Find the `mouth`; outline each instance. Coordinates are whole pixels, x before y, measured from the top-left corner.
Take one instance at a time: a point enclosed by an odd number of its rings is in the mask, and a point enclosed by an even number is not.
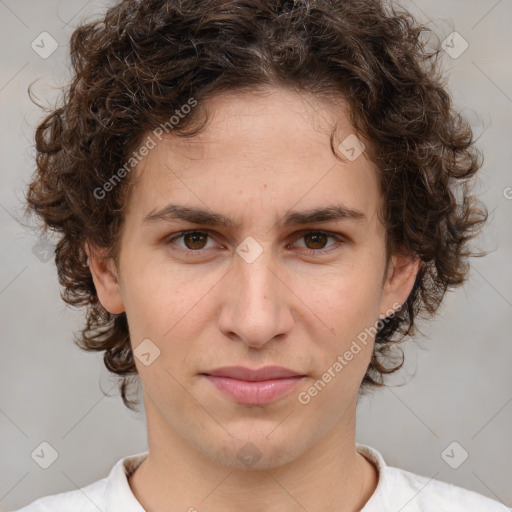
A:
[[[224,367],[201,374],[221,393],[237,403],[245,405],[265,405],[276,401],[291,392],[305,376],[290,369],[276,366],[269,366],[258,369],[253,369],[241,367]]]

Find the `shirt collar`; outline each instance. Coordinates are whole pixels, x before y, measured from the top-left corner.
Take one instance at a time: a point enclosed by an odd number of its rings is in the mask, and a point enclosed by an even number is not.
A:
[[[145,459],[148,455],[148,451],[123,458],[116,463],[109,474],[106,490],[106,512],[115,512],[121,510],[124,512],[145,512],[141,504],[135,497],[130,487],[128,479]]]
[[[378,474],[378,483],[374,492],[363,508],[360,512],[387,512],[391,509],[387,498],[390,496],[389,479],[385,476],[387,467],[388,467],[382,455],[375,449],[367,445],[356,443],[356,451],[370,461],[377,468]]]

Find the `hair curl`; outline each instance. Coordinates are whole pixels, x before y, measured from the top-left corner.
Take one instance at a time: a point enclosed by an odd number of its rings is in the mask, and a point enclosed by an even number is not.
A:
[[[70,52],[73,76],[61,102],[38,126],[35,134],[37,170],[27,190],[27,211],[39,215],[45,226],[60,235],[55,254],[62,297],[69,305],[87,307],[87,323],[75,343],[86,351],[104,351],[104,362],[109,371],[121,376],[120,389],[124,404],[132,410],[138,402],[128,399],[129,383],[138,378],[125,314],[109,314],[100,304],[90,272],[84,245],[87,240],[106,248],[115,259],[131,182],[127,178],[99,201],[92,192],[110,179],[141,141],[143,134],[166,121],[192,96],[201,105],[219,92],[279,85],[325,97],[344,97],[349,105],[351,123],[367,144],[367,153],[380,170],[379,179],[384,201],[381,217],[385,227],[388,256],[399,248],[420,258],[420,270],[407,301],[397,313],[383,320],[376,336],[374,352],[360,389],[383,386],[383,376],[401,368],[405,359],[393,367],[394,345],[415,332],[415,318],[419,315],[431,316],[436,312],[446,291],[464,283],[469,270],[468,257],[482,255],[471,252],[468,241],[477,235],[487,218],[487,210],[470,193],[470,180],[482,165],[481,153],[475,148],[471,126],[453,107],[438,67],[439,50],[429,51],[422,36],[428,29],[407,12],[380,0],[125,0],[109,9],[103,20],[81,24],[71,35]],[[201,109],[197,108],[180,122],[173,132],[179,136],[194,136],[205,124],[192,126]]]

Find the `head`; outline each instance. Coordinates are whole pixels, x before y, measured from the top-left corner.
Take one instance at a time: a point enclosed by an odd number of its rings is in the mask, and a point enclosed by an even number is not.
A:
[[[221,0],[209,2],[124,1],[109,10],[103,21],[82,25],[72,34],[71,53],[74,77],[64,102],[37,127],[37,171],[27,193],[28,206],[61,236],[55,255],[65,302],[86,308],[87,322],[77,342],[82,349],[103,352],[106,368],[120,376],[121,398],[133,409],[129,386],[142,379],[146,406],[187,439],[209,452],[214,427],[198,422],[200,403],[212,403],[221,423],[236,436],[264,443],[270,426],[282,418],[285,408],[298,410],[283,434],[304,440],[297,452],[324,435],[366,390],[384,385],[384,375],[398,370],[404,362],[398,344],[414,334],[417,316],[434,316],[446,291],[464,283],[471,254],[468,244],[486,219],[486,211],[470,194],[470,182],[481,164],[469,124],[454,110],[437,68],[436,52],[428,54],[420,27],[410,15],[376,0],[270,1]],[[242,406],[219,396],[202,375],[217,367],[286,365],[305,376],[295,393],[263,408]],[[322,208],[321,215],[299,218]],[[136,357],[138,347],[150,356]],[[285,440],[275,435],[275,448]]]

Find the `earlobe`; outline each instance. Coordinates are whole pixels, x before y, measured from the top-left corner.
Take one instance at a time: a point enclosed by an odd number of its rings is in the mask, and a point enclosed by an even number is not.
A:
[[[380,316],[383,318],[391,315],[393,311],[397,309],[397,303],[401,306],[405,303],[413,288],[420,266],[420,262],[419,258],[399,254],[393,255],[390,264],[388,275],[383,288],[380,311]]]
[[[85,242],[85,250],[88,256],[88,263],[99,300],[103,307],[112,314],[119,314],[125,311],[119,284],[118,274],[115,263],[110,257],[107,257],[107,249],[94,245],[89,242]]]

